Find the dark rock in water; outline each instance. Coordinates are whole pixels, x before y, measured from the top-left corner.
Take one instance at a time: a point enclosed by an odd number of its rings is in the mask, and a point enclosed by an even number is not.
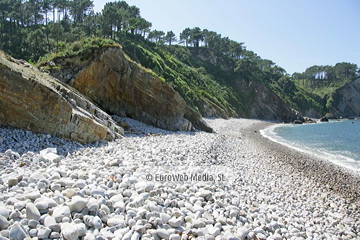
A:
[[[320,121],[321,122],[329,122],[329,119],[325,116],[321,118]]]
[[[123,129],[116,124],[109,115],[102,111],[88,100],[81,94],[47,74],[39,71],[34,67],[24,61],[13,59],[0,51],[0,124],[2,124],[33,131],[41,133],[47,133],[58,137],[62,137],[83,143],[88,143],[103,140],[112,140],[116,138],[120,138],[123,134]]]
[[[303,124],[303,122],[299,120],[296,120],[292,123],[297,124]]]
[[[90,99],[104,110],[112,114],[124,117],[129,117],[157,127],[173,131],[191,131],[194,127],[200,130],[211,132],[213,131],[203,120],[200,114],[188,106],[183,98],[173,89],[171,85],[163,81],[153,73],[134,62],[124,53],[120,47],[108,47],[94,50],[92,58],[86,60],[81,60],[83,56],[79,56],[64,58],[59,58],[55,60],[57,66],[62,65],[62,70],[57,69],[51,70],[52,75],[75,88]],[[73,75],[73,80],[69,81],[67,76]]]
[[[308,123],[307,124],[311,123],[315,123],[317,122],[312,119],[307,117],[304,117],[304,123]]]

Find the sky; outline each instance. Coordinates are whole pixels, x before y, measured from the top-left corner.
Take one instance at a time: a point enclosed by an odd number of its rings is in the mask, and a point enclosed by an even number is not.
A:
[[[301,72],[314,65],[334,65],[339,62],[345,62],[356,63],[360,68],[360,0],[251,0],[131,0],[127,0],[127,4],[138,6],[141,16],[152,23],[152,30],[172,31],[178,36],[187,27],[193,28],[198,27],[215,32],[238,42],[244,42],[246,49],[254,52],[262,58],[271,60],[291,74],[295,72]],[[94,12],[100,12],[107,0],[94,0]]]

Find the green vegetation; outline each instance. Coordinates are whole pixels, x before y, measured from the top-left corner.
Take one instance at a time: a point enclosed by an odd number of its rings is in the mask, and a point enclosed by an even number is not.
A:
[[[61,57],[68,57],[80,55],[83,60],[91,59],[95,50],[102,47],[113,46],[123,46],[124,51],[135,61],[141,64],[149,73],[159,76],[162,80],[170,83],[180,94],[188,104],[203,113],[212,114],[207,112],[206,105],[211,106],[219,117],[240,116],[245,117],[249,116],[249,107],[256,96],[256,92],[248,93],[247,97],[240,91],[235,91],[238,81],[250,84],[255,81],[262,83],[274,92],[293,108],[303,113],[310,109],[324,115],[333,105],[336,100],[334,94],[335,90],[359,76],[359,70],[356,64],[346,63],[339,63],[334,66],[312,66],[302,73],[295,73],[291,76],[282,68],[270,60],[262,58],[252,51],[246,49],[243,42],[237,42],[210,30],[197,27],[184,29],[178,36],[172,31],[151,30],[152,24],[140,16],[140,8],[131,6],[124,1],[117,1],[106,3],[101,13],[94,13],[92,0],[2,0],[0,4],[0,49],[16,58],[25,59],[32,63],[37,62],[36,66],[43,66],[52,60]]]
[[[323,97],[324,96],[331,93],[335,90],[341,87],[350,82],[358,76],[358,68],[356,64],[341,62],[343,63],[338,63],[334,66],[313,66],[308,68],[302,73],[294,73],[293,76],[294,81],[300,86],[311,92],[315,93]]]
[[[341,62],[343,63],[338,63],[334,66],[313,66],[308,68],[302,73],[294,73],[292,77],[295,84],[299,87],[303,88],[307,91],[323,99],[323,105],[325,112],[333,107],[336,102],[334,98],[336,90],[342,87],[359,77],[359,70],[356,64]]]
[[[73,56],[82,55],[83,59],[81,60],[86,60],[91,58],[94,50],[104,47],[112,47],[114,46],[121,47],[119,44],[114,41],[110,39],[96,38],[84,38],[83,40],[74,42],[67,47],[58,52],[54,53],[50,53],[40,58],[38,62],[35,65],[39,67],[44,65],[48,62],[57,59],[55,58],[69,57]]]
[[[208,104],[225,113],[224,116],[229,115],[235,116],[236,115],[232,102],[237,103],[236,105],[241,105],[241,102],[231,88],[216,81],[213,76],[208,73],[203,66],[197,68],[193,65],[189,65],[185,64],[177,58],[171,53],[170,48],[179,51],[183,51],[183,60],[189,63],[191,62],[192,55],[189,49],[181,46],[169,46],[169,48],[165,48],[145,41],[141,42],[127,41],[123,41],[123,49],[132,59],[136,59],[143,67],[151,69],[161,78],[166,79],[185,100],[189,105],[201,111],[203,109],[198,109],[201,101],[205,101]]]

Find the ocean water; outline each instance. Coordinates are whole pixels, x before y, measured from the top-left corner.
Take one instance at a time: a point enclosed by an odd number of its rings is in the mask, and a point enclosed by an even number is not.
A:
[[[300,151],[308,153],[320,158],[328,160],[339,165],[353,170],[360,174],[360,120],[349,120],[330,120],[329,122],[313,124],[304,124],[300,125],[290,124],[283,124],[275,125],[260,131],[262,135],[282,144]]]

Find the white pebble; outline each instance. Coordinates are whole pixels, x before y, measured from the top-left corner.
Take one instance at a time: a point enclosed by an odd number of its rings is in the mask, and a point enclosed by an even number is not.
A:
[[[78,234],[77,229],[74,224],[70,223],[62,223],[61,226],[61,233],[64,238],[64,239],[69,240],[77,240],[78,238]]]
[[[32,219],[38,221],[39,221],[41,216],[39,211],[34,204],[30,202],[31,203],[27,203],[26,208],[26,216],[28,219]]]
[[[170,234],[169,233],[166,229],[158,229],[157,228],[156,233],[160,238],[166,239],[169,239]]]
[[[93,219],[92,223],[94,228],[97,229],[101,229],[102,227],[102,223],[101,219],[97,216],[96,215]]]
[[[85,208],[87,203],[88,203],[88,200],[82,197],[78,196],[73,196],[69,205],[71,213],[72,212],[81,212],[81,210]]]

